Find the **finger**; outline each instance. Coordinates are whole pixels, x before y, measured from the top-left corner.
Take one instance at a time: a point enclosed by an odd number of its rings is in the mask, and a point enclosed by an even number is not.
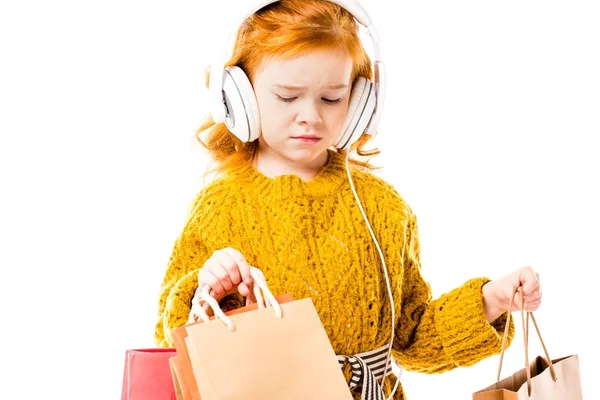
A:
[[[522,287],[523,292],[526,298],[539,288],[540,285],[538,277],[531,267],[526,267],[522,269],[520,279],[520,283]]]
[[[540,298],[541,296],[541,289],[537,288],[539,289],[536,289],[532,292],[530,293],[525,295],[525,302],[529,302],[534,301]]]
[[[524,310],[528,312],[533,312],[540,308],[541,302],[538,300],[530,302],[529,302],[525,304]]]
[[[256,298],[253,292],[251,292],[249,296],[246,297],[246,306],[257,303]]]
[[[535,311],[536,310],[541,306],[542,302],[542,298],[540,295],[540,297],[534,300],[527,303],[526,304],[526,309],[531,312]]]
[[[226,290],[230,290],[232,288],[236,285],[236,276],[240,277],[238,272],[236,274],[237,266],[234,260],[225,252],[219,251],[216,257],[217,262],[215,266],[211,270],[215,276],[219,278],[223,286]]]
[[[207,269],[202,272],[202,276],[200,284],[208,286],[215,294],[214,298],[218,298],[225,295],[226,291],[222,284],[220,279],[214,275],[211,269]]]
[[[530,300],[525,299],[523,305],[523,310],[528,312],[532,312],[537,310],[541,305],[542,298],[541,294],[537,298]],[[515,301],[513,304],[513,310],[520,310],[522,305],[521,300],[521,293],[520,289],[515,297]]]
[[[219,266],[222,268],[218,270],[218,275],[222,280],[223,285],[228,290],[238,285],[241,281],[240,272],[236,261],[226,252],[224,250],[219,258]]]
[[[251,275],[251,271],[250,267],[245,258],[240,252],[235,249],[231,248],[227,248],[223,250],[226,251],[232,259],[236,262],[240,276],[239,282],[243,281],[246,285],[250,286],[254,283]]]
[[[531,292],[524,295],[524,299],[525,303],[535,301],[541,298],[542,293],[540,288],[536,289]]]
[[[253,295],[253,291],[250,288],[246,283],[243,282],[238,285],[238,290],[241,295],[245,297],[250,297]]]
[[[538,287],[536,293],[536,294],[532,300],[539,299],[541,302],[542,292],[542,287],[540,279],[540,274],[536,272],[536,276],[538,281]]]
[[[514,297],[514,301],[512,305],[512,309],[513,311],[517,311],[521,309],[522,305],[524,305],[524,303],[522,297],[522,289],[518,289]]]

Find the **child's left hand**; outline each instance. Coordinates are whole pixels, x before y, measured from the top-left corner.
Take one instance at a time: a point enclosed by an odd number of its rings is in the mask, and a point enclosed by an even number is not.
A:
[[[530,312],[536,311],[540,307],[542,298],[542,291],[539,276],[531,267],[523,267],[506,276],[486,283],[482,288],[484,301],[484,307],[488,321],[493,321],[503,313],[508,311],[510,302],[514,292],[520,287],[522,288],[515,296],[514,303],[511,308],[511,311],[516,311],[520,309],[521,305],[521,293],[524,297],[524,310]]]

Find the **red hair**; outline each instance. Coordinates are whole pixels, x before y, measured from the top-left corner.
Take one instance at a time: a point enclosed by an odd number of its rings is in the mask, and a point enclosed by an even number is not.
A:
[[[266,6],[245,20],[238,31],[232,55],[226,66],[239,66],[252,81],[255,73],[264,58],[273,57],[288,59],[314,50],[345,49],[353,61],[352,81],[360,75],[371,80],[373,74],[371,62],[362,45],[358,32],[358,25],[351,14],[340,6],[325,0],[282,0]],[[215,124],[209,114],[196,133],[196,140],[212,154],[218,172],[237,167],[253,159],[259,141],[244,143],[229,131],[224,123]],[[363,133],[349,151],[355,151],[359,157],[371,157],[380,153],[378,149],[365,150],[364,147],[370,139],[370,135]],[[364,168],[373,169],[369,162],[350,157],[351,163]],[[206,85],[208,88],[210,71],[206,70]]]

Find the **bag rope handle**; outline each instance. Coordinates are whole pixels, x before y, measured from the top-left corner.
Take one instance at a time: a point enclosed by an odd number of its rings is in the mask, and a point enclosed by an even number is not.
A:
[[[538,325],[532,312],[527,312],[527,318],[525,318],[524,303],[524,297],[521,292],[521,302],[520,306],[521,320],[523,329],[525,356],[525,368],[527,376],[528,392],[530,395],[531,391],[531,372],[529,364],[528,346],[529,324],[529,319],[531,318],[543,348],[553,381],[557,381],[556,373],[547,349],[541,335]],[[497,377],[497,381],[500,381],[501,372],[503,359],[507,344],[508,339],[508,335],[511,317],[512,306],[514,302],[515,296],[518,291],[522,292],[522,288],[520,285],[513,293],[509,307],[503,338]]]
[[[215,318],[220,319],[228,328],[232,333],[235,329],[233,322],[225,315],[216,299],[210,294],[212,293],[208,284],[198,288],[192,300],[192,305],[189,316],[188,323],[196,322],[200,319],[205,322],[211,321],[206,311],[209,307],[214,311]],[[275,297],[268,288],[264,274],[258,269],[254,267],[250,267],[252,277],[254,282],[253,287],[253,292],[257,302],[259,309],[270,307],[274,309],[276,318],[281,319],[283,315],[281,307]]]

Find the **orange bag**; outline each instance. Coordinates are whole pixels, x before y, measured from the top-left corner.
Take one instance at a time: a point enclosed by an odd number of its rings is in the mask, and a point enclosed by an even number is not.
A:
[[[308,298],[283,302],[272,295],[268,289],[261,272],[251,267],[252,276],[255,283],[254,292],[260,307],[255,305],[224,314],[215,299],[210,296],[207,288],[203,288],[200,298],[208,303],[218,318],[209,318],[203,308],[196,309],[205,322],[192,323],[174,330],[172,334],[179,360],[173,360],[177,376],[177,365],[186,365],[179,372],[182,400],[261,400],[277,398],[296,400],[312,399],[349,400],[353,398],[335,353],[312,300]],[[261,290],[267,300],[263,304]]]
[[[179,387],[180,393],[176,400],[201,400],[189,355],[186,342],[188,335],[186,326],[177,328],[172,331],[172,339],[177,350],[177,355],[171,359],[171,367],[175,374],[173,375],[175,386]],[[225,315],[229,316],[259,309],[257,303],[226,312]],[[277,301],[281,304],[293,301],[292,294],[285,294],[280,296],[276,296]],[[204,323],[202,321],[189,324],[187,326]],[[212,321],[216,317],[211,317]]]

